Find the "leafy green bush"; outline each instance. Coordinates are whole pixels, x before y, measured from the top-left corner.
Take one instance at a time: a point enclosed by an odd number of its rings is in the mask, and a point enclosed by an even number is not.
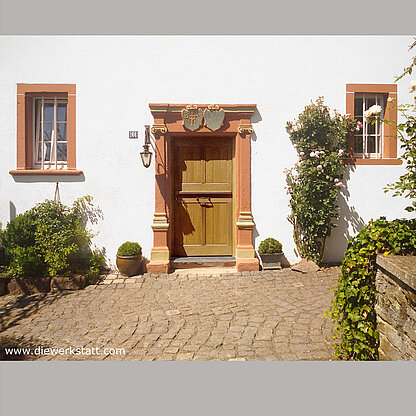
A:
[[[2,235],[2,243],[7,254],[10,258],[10,264],[7,271],[10,276],[19,276],[32,277],[61,274],[69,274],[76,271],[79,258],[90,255],[91,251],[89,247],[93,236],[85,226],[79,207],[81,198],[70,208],[62,204],[51,201],[46,201],[37,205],[28,211],[15,217],[6,227]]]
[[[86,280],[86,284],[88,285],[97,283],[99,276],[100,270],[105,264],[105,259],[103,255],[99,253],[96,253],[92,252],[89,257],[88,260],[88,269],[86,273],[85,274]]]
[[[117,255],[122,256],[133,256],[140,255],[141,253],[141,246],[136,242],[125,242],[118,248]]]
[[[332,117],[328,107],[324,105],[323,98],[319,97],[317,101],[307,106],[294,123],[288,121],[286,129],[297,152],[299,159],[291,169],[285,169],[287,186],[285,188],[290,196],[290,203],[291,213],[288,218],[294,228],[294,238],[298,252],[301,257],[321,263],[326,239],[330,236],[333,226],[332,220],[338,217],[338,208],[337,204],[339,189],[345,186],[341,181],[341,173],[345,167],[342,160],[345,156],[347,139],[354,129],[357,123],[348,116],[342,116],[336,111]]]
[[[378,253],[398,255],[416,254],[416,219],[407,220],[399,219],[388,221],[383,216],[379,220],[371,222],[359,232],[357,236],[349,242],[346,254],[341,267],[341,274],[332,304],[330,314],[336,325],[336,333],[335,337],[337,341],[335,354],[341,359],[364,360],[378,360],[378,332],[376,326],[376,314],[375,309],[376,297],[375,280],[376,268],[375,261]]]
[[[277,240],[273,238],[267,238],[261,242],[259,246],[258,252],[261,254],[270,254],[281,253],[282,251],[282,244]]]
[[[2,223],[0,221],[0,273],[4,271],[5,266],[7,266],[9,262],[7,257],[3,243],[3,236],[4,232],[2,227]]]

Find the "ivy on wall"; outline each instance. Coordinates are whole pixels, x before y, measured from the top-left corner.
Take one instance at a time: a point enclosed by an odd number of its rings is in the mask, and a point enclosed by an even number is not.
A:
[[[349,242],[346,254],[341,267],[341,273],[332,303],[330,314],[335,323],[335,355],[341,359],[354,360],[378,360],[378,354],[379,338],[376,323],[376,314],[375,310],[376,296],[375,282],[376,268],[376,257],[379,253],[398,255],[416,254],[416,219],[398,219],[388,222],[384,216],[376,221],[372,221],[360,231],[356,237]]]

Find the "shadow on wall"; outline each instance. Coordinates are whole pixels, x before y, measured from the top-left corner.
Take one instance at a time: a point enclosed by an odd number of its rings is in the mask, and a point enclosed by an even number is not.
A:
[[[13,221],[15,219],[16,215],[16,208],[15,204],[11,201],[9,201],[9,207],[10,217],[10,221]]]
[[[261,115],[258,109],[259,108],[256,108],[251,118],[251,123],[253,124],[258,123],[263,120],[262,119]],[[251,140],[255,142],[257,141],[257,136],[255,130],[252,134],[251,132]]]
[[[70,176],[56,175],[12,175],[15,182],[20,183],[38,183],[42,182],[47,183],[52,182],[56,183],[57,182],[61,183],[62,182],[85,182],[85,177],[83,173],[75,176],[69,175]]]
[[[350,206],[348,202],[350,195],[348,188],[348,180],[350,179],[350,172],[356,169],[352,166],[347,168],[344,177],[344,181],[347,185],[340,193],[338,201],[338,205],[340,208],[338,221],[336,223],[337,227],[333,229],[330,237],[327,241],[325,247],[324,261],[331,262],[340,262],[343,260],[347,247],[348,241],[352,238],[356,236],[363,226],[365,226],[365,222],[357,212],[354,206]]]

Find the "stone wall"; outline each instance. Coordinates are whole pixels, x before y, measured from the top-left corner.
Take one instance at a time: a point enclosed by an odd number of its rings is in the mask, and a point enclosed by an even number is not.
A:
[[[376,286],[378,293],[376,308],[377,316],[377,324],[380,335],[380,341],[379,354],[381,360],[416,360],[416,256],[391,256],[385,257],[380,254],[377,258],[377,265]]]

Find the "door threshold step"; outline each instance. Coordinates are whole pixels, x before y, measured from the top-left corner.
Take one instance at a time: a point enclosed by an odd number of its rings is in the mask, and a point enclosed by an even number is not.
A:
[[[235,267],[236,263],[235,257],[229,256],[202,256],[200,257],[179,257],[171,259],[171,263],[172,267],[176,269],[181,268],[192,268],[215,267]]]

